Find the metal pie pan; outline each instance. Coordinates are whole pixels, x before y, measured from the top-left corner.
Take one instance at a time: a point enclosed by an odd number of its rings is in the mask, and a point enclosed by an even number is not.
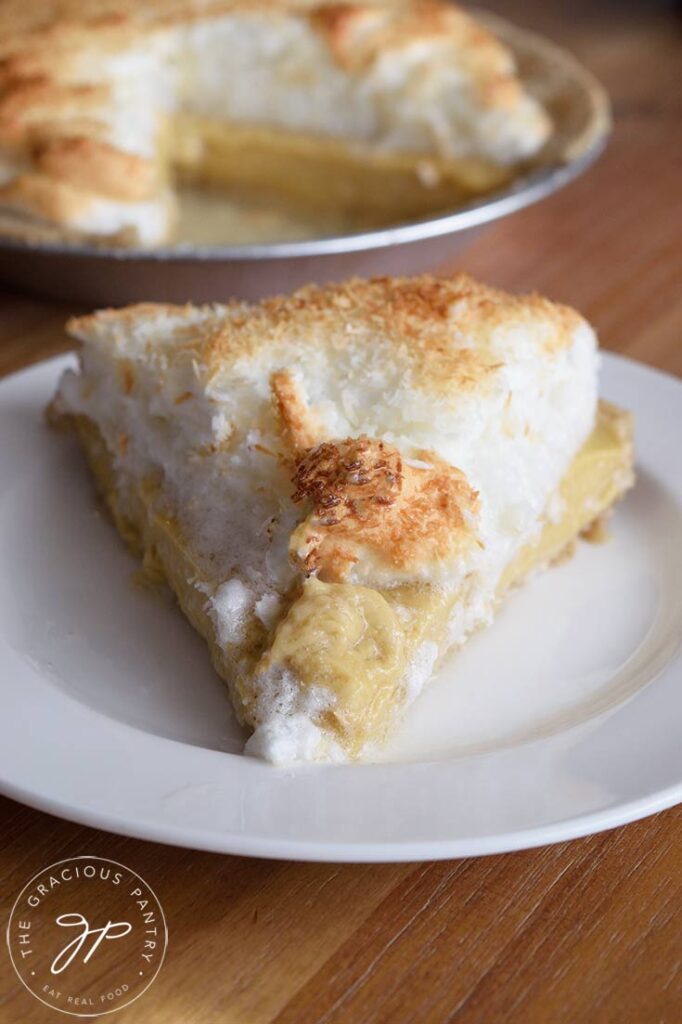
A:
[[[117,305],[143,300],[179,302],[225,300],[231,297],[251,299],[290,290],[309,281],[323,282],[355,275],[412,273],[433,268],[456,254],[481,227],[550,196],[582,173],[602,153],[611,125],[609,100],[602,86],[570,54],[537,35],[515,27],[485,12],[478,15],[514,50],[521,76],[529,90],[544,103],[555,123],[554,135],[535,166],[504,188],[445,214],[370,231],[296,241],[232,245],[198,245],[180,240],[173,245],[149,249],[120,248],[61,241],[24,241],[14,238],[0,238],[0,279],[7,285],[47,296],[90,306]]]

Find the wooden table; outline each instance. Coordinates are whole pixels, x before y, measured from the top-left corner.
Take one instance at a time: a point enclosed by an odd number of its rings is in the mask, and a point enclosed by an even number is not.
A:
[[[375,866],[333,866],[260,861],[190,852],[114,836],[60,821],[3,799],[0,839],[1,894],[6,915],[16,894],[35,871],[62,858],[84,853],[118,859],[153,884],[166,910],[170,932],[169,954],[157,981],[143,998],[114,1017],[121,1024],[368,1024],[372,1022],[486,1024],[497,1022],[657,1024],[682,1020],[681,942],[682,810],[676,809],[612,832],[550,848],[504,856],[430,864]],[[458,262],[483,278],[515,289],[536,289],[577,306],[598,326],[603,346],[682,374],[682,283],[681,234],[682,140],[679,89],[679,24],[669,4],[584,2],[562,5],[517,0],[498,9],[570,45],[599,74],[614,96],[617,125],[612,146],[596,168],[560,195],[485,231]],[[0,373],[10,371],[66,346],[59,329],[69,310],[27,297],[0,296]],[[46,1024],[58,1018],[19,987],[3,949],[0,953],[0,1024]]]

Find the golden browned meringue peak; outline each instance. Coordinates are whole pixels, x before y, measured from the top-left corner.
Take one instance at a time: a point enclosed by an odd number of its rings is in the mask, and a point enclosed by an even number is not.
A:
[[[274,406],[278,417],[285,449],[294,457],[312,447],[325,436],[325,430],[319,421],[315,419],[296,381],[290,371],[284,369],[276,372],[271,376],[270,383]]]
[[[185,113],[216,121],[344,140],[383,151],[473,160],[489,185],[471,190],[484,191],[509,178],[509,169],[538,153],[552,130],[548,116],[521,84],[511,52],[467,13],[445,0],[352,0],[331,4],[310,0],[156,0],[153,4],[127,0],[4,0],[0,5],[0,231],[43,223],[80,235],[153,245],[166,239],[173,226],[174,195],[168,181],[166,119]],[[260,33],[263,37],[250,62],[269,69],[267,82],[245,89],[249,68],[238,63],[239,51]],[[216,25],[226,37],[207,54]],[[314,76],[308,92],[299,85],[306,74]],[[281,52],[287,55],[281,69],[272,55]]]
[[[388,570],[395,579],[406,573],[414,576],[454,557],[460,549],[476,541],[475,526],[479,499],[461,471],[443,461],[433,452],[417,451],[415,460],[404,460],[396,447],[384,441],[362,436],[322,443],[301,456],[295,464],[293,501],[312,504],[311,512],[292,534],[289,549],[292,560],[307,575],[315,574],[324,582],[344,582],[358,563],[368,563],[373,569]],[[361,564],[361,577],[368,570]]]
[[[292,500],[311,509],[290,537],[289,552],[294,566],[308,576],[314,574],[326,582],[344,582],[354,570],[364,577],[371,570],[391,573],[397,578],[404,574],[415,576],[453,557],[461,546],[472,542],[479,495],[468,485],[465,475],[430,451],[417,451],[413,460],[405,460],[397,448],[384,440],[364,436],[324,441],[326,431],[312,411],[291,371],[281,369],[271,376],[271,389],[284,447],[284,459],[293,466]]]

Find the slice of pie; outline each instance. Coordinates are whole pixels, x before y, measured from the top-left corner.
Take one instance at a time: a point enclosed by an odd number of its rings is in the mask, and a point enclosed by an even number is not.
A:
[[[581,534],[593,533],[633,480],[630,416],[597,398],[597,347],[593,330],[576,312],[536,296],[512,297],[461,275],[451,278],[379,279],[308,289],[253,305],[173,306],[146,304],[72,320],[68,329],[82,344],[79,369],[65,372],[51,408],[52,417],[75,426],[116,525],[153,577],[167,580],[188,618],[208,642],[217,672],[227,682],[238,719],[254,732],[247,748],[275,761],[364,757],[385,740],[445,653],[492,620],[497,604],[510,587],[565,553]]]
[[[236,197],[280,199],[295,207],[368,225],[417,216],[500,186],[541,149],[551,131],[548,115],[520,82],[512,52],[472,17],[446,0],[407,0],[324,3],[307,0],[157,0],[153,5],[127,0],[5,1],[0,6],[0,232],[24,235],[70,234],[133,244],[156,244],[171,237],[176,209],[174,180],[214,184]]]

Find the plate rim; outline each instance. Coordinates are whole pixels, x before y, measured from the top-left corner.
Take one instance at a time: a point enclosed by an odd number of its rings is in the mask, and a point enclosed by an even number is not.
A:
[[[252,836],[245,838],[241,833],[222,833],[223,842],[217,844],[213,832],[198,833],[195,828],[190,835],[183,827],[171,824],[141,826],[100,811],[84,811],[66,801],[46,798],[5,781],[0,776],[0,794],[31,808],[71,822],[112,834],[180,848],[233,856],[315,863],[408,863],[437,861],[513,853],[591,836],[633,823],[682,803],[682,781],[657,792],[623,804],[609,811],[592,812],[544,826],[487,836],[441,840],[331,842],[324,840],[289,840]]]

